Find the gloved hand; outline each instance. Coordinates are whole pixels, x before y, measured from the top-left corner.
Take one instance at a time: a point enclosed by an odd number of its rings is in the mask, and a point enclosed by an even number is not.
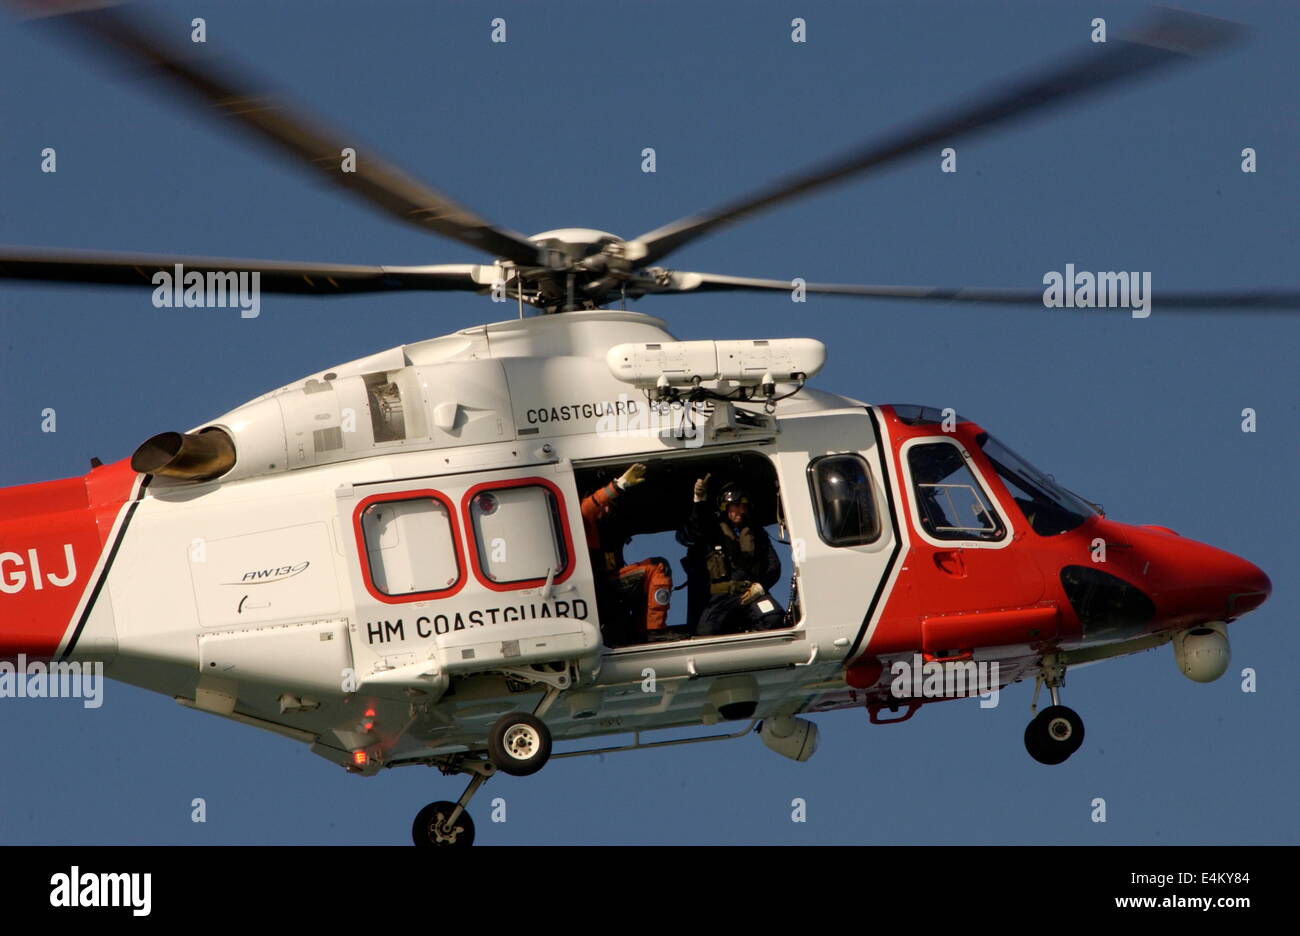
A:
[[[750,584],[748,588],[741,597],[741,605],[747,605],[759,599],[764,593],[764,589],[762,585],[756,582]]]
[[[706,474],[704,477],[697,479],[694,485],[693,494],[693,499],[696,504],[705,501],[707,494],[708,481],[712,474]]]
[[[640,483],[645,480],[647,470],[647,466],[642,463],[636,463],[630,467],[616,480],[616,484],[621,490],[625,490]]]

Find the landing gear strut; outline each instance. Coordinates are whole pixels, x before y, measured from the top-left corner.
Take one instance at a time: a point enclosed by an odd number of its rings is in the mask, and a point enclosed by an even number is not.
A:
[[[444,773],[472,773],[473,777],[457,802],[440,801],[428,804],[415,817],[412,829],[413,844],[420,846],[465,847],[472,845],[475,833],[472,819],[466,810],[470,801],[484,783],[499,770],[513,776],[527,776],[540,770],[550,757],[552,744],[551,734],[542,717],[569,684],[568,674],[550,674],[538,681],[550,685],[533,713],[511,712],[500,717],[489,731],[487,755],[468,760],[458,758],[442,768]]]
[[[1065,669],[1051,656],[1043,658],[1042,673],[1036,685],[1032,708],[1036,708],[1039,691],[1044,683],[1048,686],[1052,699],[1052,704],[1037,714],[1025,729],[1024,742],[1028,753],[1039,763],[1054,765],[1062,763],[1080,748],[1084,739],[1084,725],[1079,715],[1071,709],[1060,704],[1059,689],[1064,683]]]

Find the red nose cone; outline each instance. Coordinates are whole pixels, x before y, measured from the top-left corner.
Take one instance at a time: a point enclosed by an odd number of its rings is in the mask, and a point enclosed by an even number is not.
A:
[[[1156,604],[1159,617],[1169,623],[1190,625],[1201,622],[1230,620],[1262,605],[1271,593],[1271,583],[1267,575],[1255,565],[1233,554],[1177,535],[1160,528],[1130,528],[1137,558],[1141,563],[1148,593]]]
[[[1237,558],[1239,566],[1236,590],[1229,594],[1229,610],[1231,618],[1260,607],[1271,594],[1272,587],[1270,579],[1262,570],[1243,559]]]

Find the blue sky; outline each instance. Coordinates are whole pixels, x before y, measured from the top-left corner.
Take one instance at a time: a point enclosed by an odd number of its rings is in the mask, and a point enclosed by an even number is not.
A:
[[[821,749],[807,765],[782,760],[754,739],[554,762],[533,778],[493,780],[474,803],[480,843],[1294,843],[1300,761],[1288,719],[1297,706],[1296,591],[1296,317],[1180,315],[1159,305],[1160,288],[1298,287],[1300,8],[1291,3],[1185,3],[1185,8],[1246,21],[1254,37],[1229,53],[957,147],[958,173],[940,174],[938,153],[757,217],[674,254],[676,269],[822,281],[1037,287],[1048,270],[1151,270],[1157,297],[1153,316],[818,299],[793,307],[785,294],[646,298],[636,308],[666,317],[679,338],[815,336],[832,348],[817,385],[866,400],[953,406],[1121,521],[1160,524],[1250,558],[1273,577],[1273,599],[1233,629],[1233,667],[1219,683],[1197,686],[1178,676],[1168,649],[1071,673],[1064,697],[1088,725],[1084,749],[1057,769],[1034,764],[1021,746],[1031,687],[1013,688],[991,712],[965,701],[929,707],[903,727],[873,727],[859,710],[820,715]],[[580,225],[632,236],[726,199],[1087,45],[1091,19],[1105,16],[1112,33],[1141,16],[1138,3],[724,3],[222,3],[150,5],[183,37],[191,16],[207,17],[209,39],[345,130],[488,218],[523,233]],[[0,243],[366,263],[477,262],[473,250],[410,230],[332,192],[258,145],[123,76],[97,57],[5,15],[0,33]],[[233,312],[153,309],[146,291],[0,285],[0,485],[81,474],[91,456],[120,459],[152,433],[198,424],[284,382],[367,353],[496,318],[501,308],[477,296],[419,294],[322,300],[268,296],[253,322]],[[101,710],[72,703],[0,701],[0,728],[10,760],[1,780],[0,842],[403,843],[419,806],[459,795],[463,781],[413,767],[355,779],[291,742],[183,709],[163,697],[113,684]],[[489,20],[505,17],[509,42],[490,44]],[[789,42],[792,17],[807,19],[809,42]],[[57,148],[58,173],[39,173],[44,146]],[[1238,672],[1256,668],[1259,692],[1241,693]],[[1256,148],[1260,171],[1242,174],[1239,152]],[[194,796],[207,799],[208,823],[189,822]],[[506,798],[507,822],[488,821],[492,798]],[[657,173],[639,171],[644,146],[657,149]],[[790,822],[792,798],[807,800],[808,822]],[[1096,796],[1107,799],[1107,823],[1088,820]],[[1244,407],[1258,411],[1258,432],[1240,431]],[[41,411],[57,410],[58,432],[41,433]]]

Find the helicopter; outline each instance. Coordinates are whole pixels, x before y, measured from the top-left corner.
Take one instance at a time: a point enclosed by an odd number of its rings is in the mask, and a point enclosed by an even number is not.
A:
[[[906,664],[946,680],[997,663],[994,689],[1032,678],[1053,701],[1026,726],[1025,747],[1037,761],[1059,765],[1082,745],[1083,721],[1059,701],[1067,668],[1171,645],[1181,672],[1198,683],[1220,677],[1229,663],[1227,625],[1268,599],[1269,578],[1249,562],[1163,529],[1118,524],[956,412],[921,406],[869,404],[812,387],[827,350],[812,338],[677,342],[662,319],[615,307],[652,295],[734,291],[791,291],[898,300],[1043,303],[1042,291],[812,284],[669,270],[657,264],[686,243],[782,202],[916,153],[1218,49],[1235,31],[1216,20],[1166,13],[1142,34],[713,211],[626,240],[607,232],[568,227],[526,237],[491,224],[367,152],[348,172],[343,139],[209,63],[191,59],[116,7],[73,11],[58,3],[54,20],[146,68],[395,218],[487,252],[491,263],[388,267],[0,249],[0,277],[161,289],[160,274],[188,284],[256,273],[261,290],[322,296],[413,290],[468,291],[513,299],[520,316],[324,368],[185,432],[158,433],[127,458],[74,478],[0,490],[0,654],[104,662],[109,677],[173,696],[184,705],[291,738],[356,775],[416,764],[471,778],[458,801],[429,803],[412,823],[416,845],[465,846],[475,838],[468,803],[495,772],[527,777],[555,758],[758,735],[779,755],[806,761],[817,749],[816,712],[863,706],[873,722],[902,721],[944,694],[891,678]],[[721,481],[745,486],[752,519],[790,545],[791,598],[776,627],[702,636],[696,619],[657,637],[591,559],[583,505],[641,465],[645,477],[626,493],[625,535],[677,532],[704,481],[704,504],[722,506]],[[1172,307],[1294,307],[1292,292],[1160,294]],[[642,731],[728,723],[734,731],[642,743]],[[634,744],[553,751],[553,743],[630,733]]]

